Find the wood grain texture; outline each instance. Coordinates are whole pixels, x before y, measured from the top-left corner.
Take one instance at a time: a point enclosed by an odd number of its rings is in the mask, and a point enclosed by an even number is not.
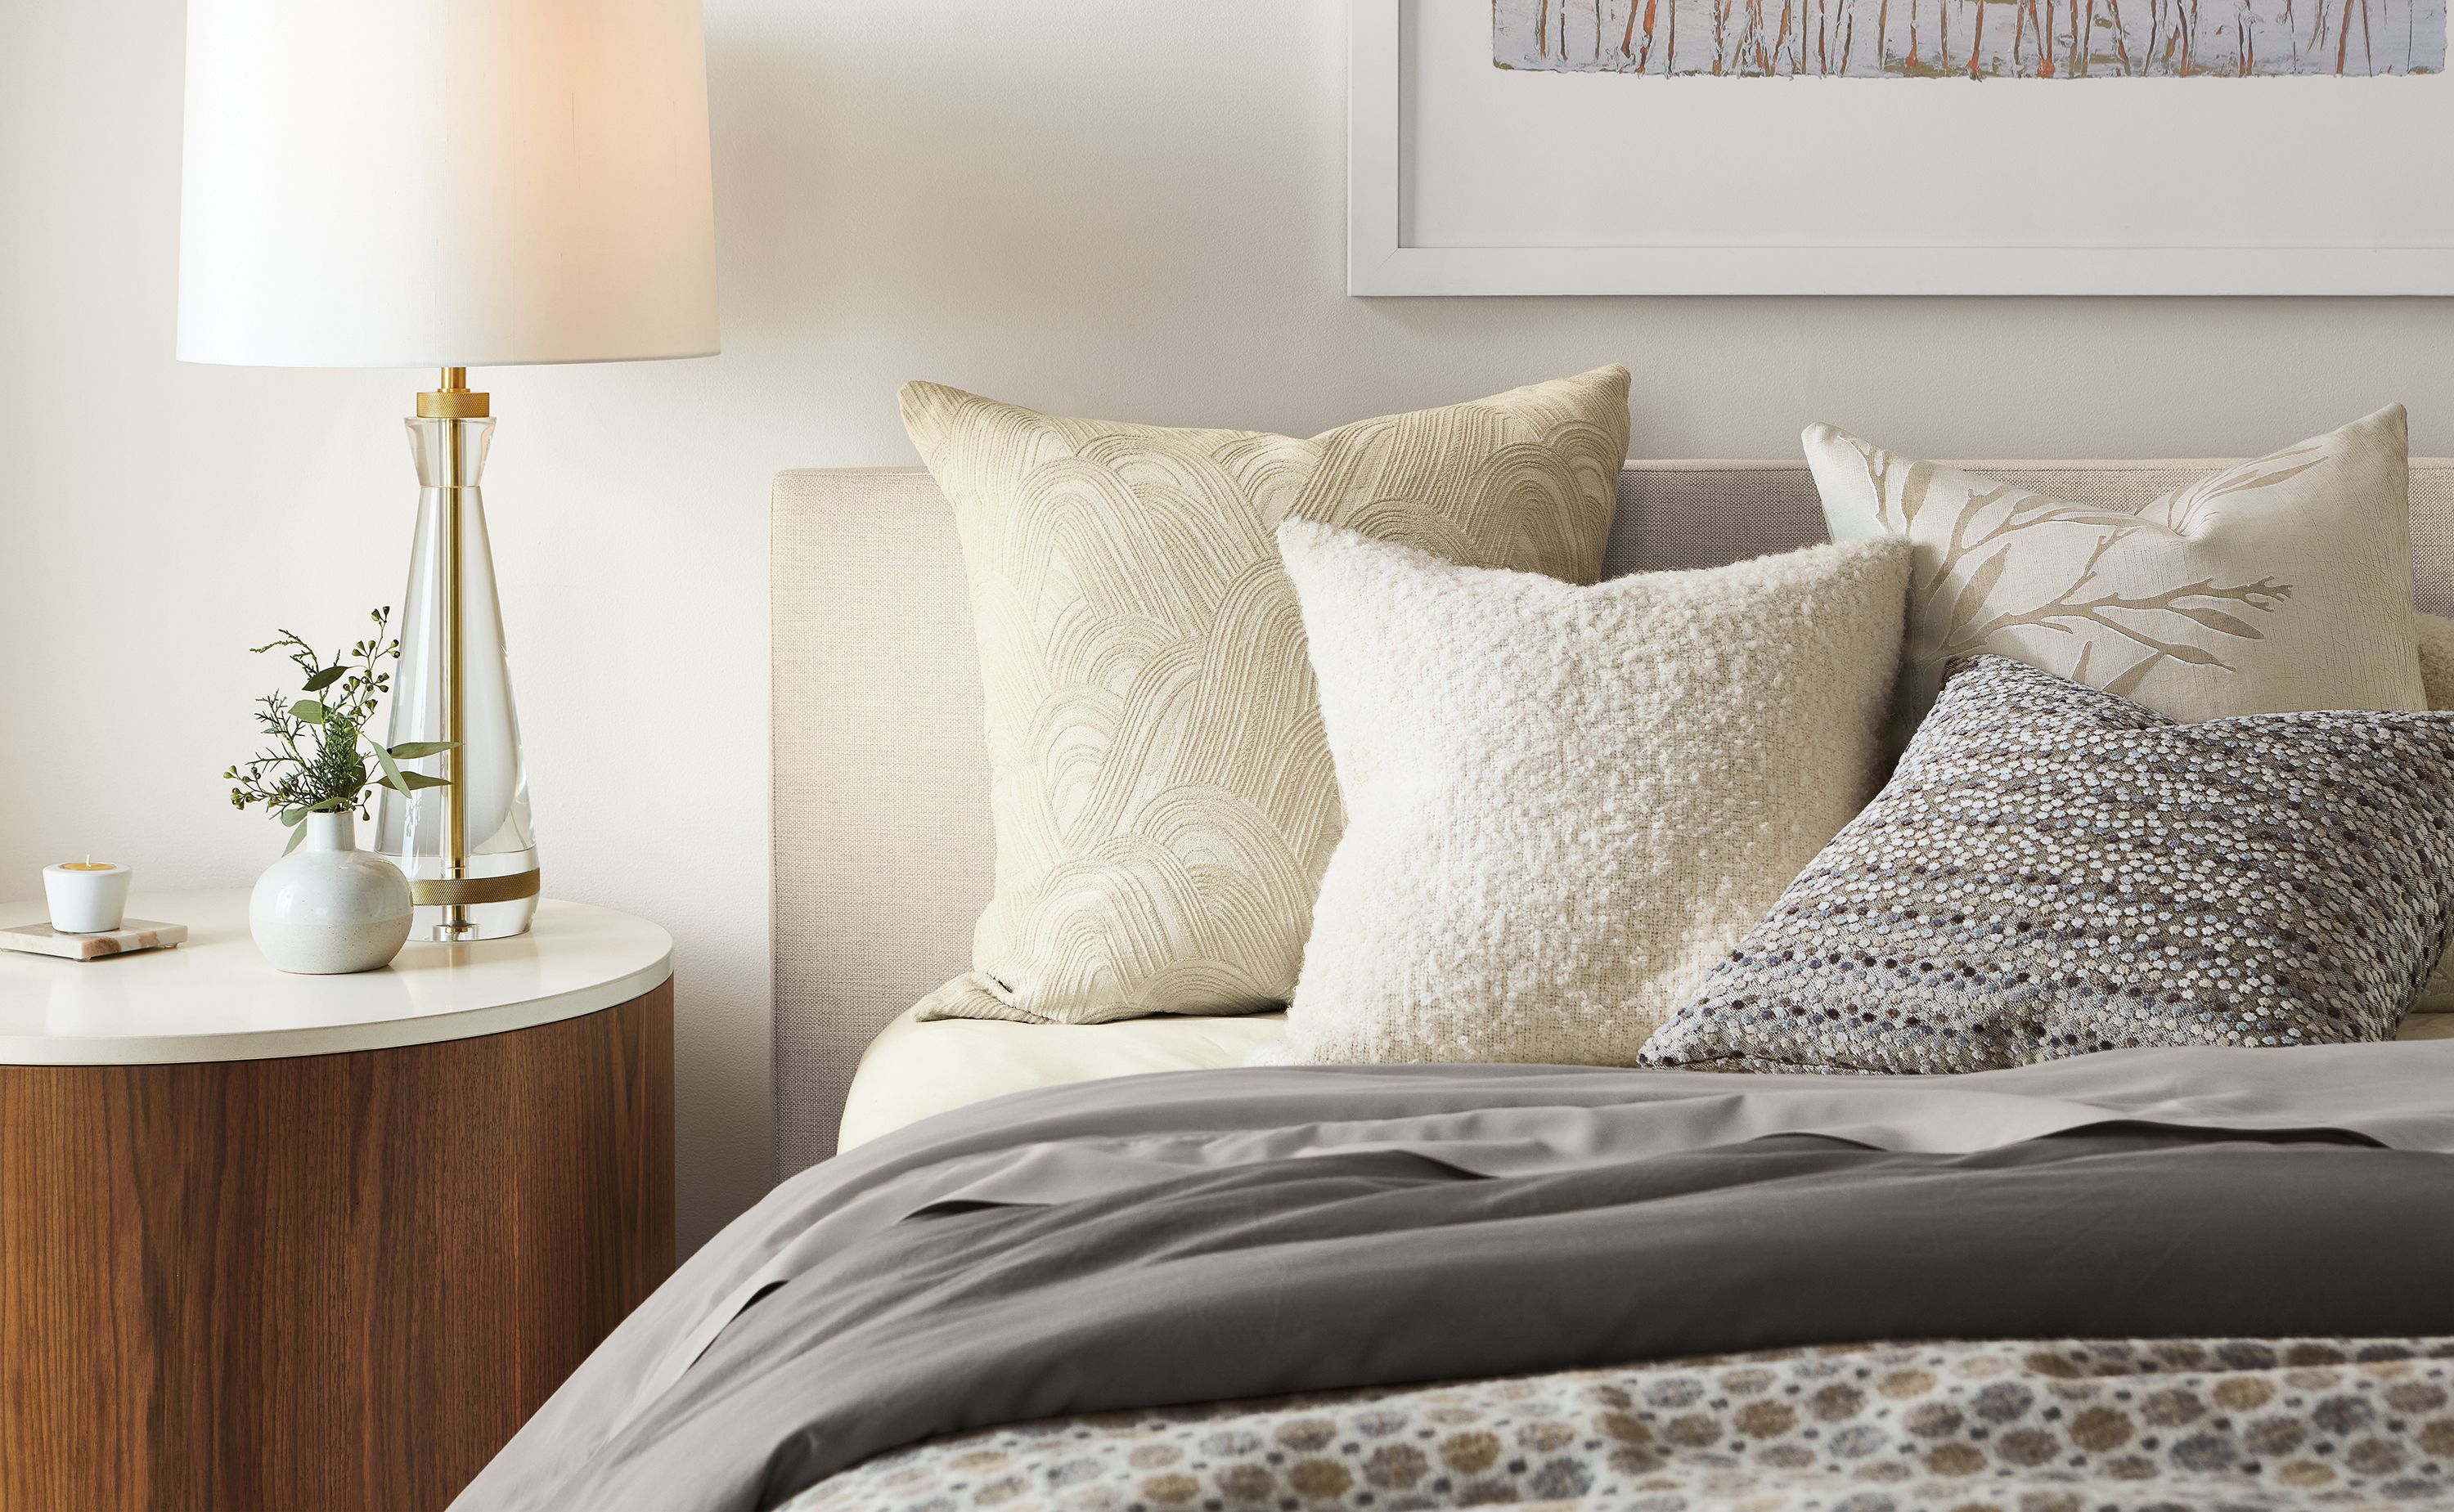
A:
[[[0,1067],[0,1509],[430,1509],[443,1506],[615,1323],[671,1271],[674,1256],[672,983],[624,1005],[513,1033],[345,1055],[179,1065]]]

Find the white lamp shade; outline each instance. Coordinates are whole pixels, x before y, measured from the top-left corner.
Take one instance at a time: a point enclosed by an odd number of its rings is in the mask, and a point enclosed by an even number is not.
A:
[[[699,0],[190,0],[177,355],[192,362],[304,367],[470,367],[709,355],[717,349],[710,156]]]

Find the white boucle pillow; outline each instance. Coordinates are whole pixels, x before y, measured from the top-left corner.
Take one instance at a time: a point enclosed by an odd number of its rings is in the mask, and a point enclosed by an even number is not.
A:
[[[1872,794],[1878,780],[1879,744],[1900,650],[1911,553],[1907,542],[1885,536],[1706,569],[1637,575],[1587,587],[1510,571],[1464,567],[1412,548],[1298,520],[1278,529],[1280,551],[1297,589],[1347,826],[1328,867],[1288,1016],[1288,1056],[1297,1063],[1465,1062],[1631,1064],[1645,1040]]]

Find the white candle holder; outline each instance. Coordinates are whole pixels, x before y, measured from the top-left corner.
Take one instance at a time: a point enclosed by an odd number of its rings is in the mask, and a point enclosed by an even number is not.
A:
[[[99,934],[121,928],[132,872],[125,865],[87,861],[58,864],[46,867],[43,874],[51,927],[64,934]]]

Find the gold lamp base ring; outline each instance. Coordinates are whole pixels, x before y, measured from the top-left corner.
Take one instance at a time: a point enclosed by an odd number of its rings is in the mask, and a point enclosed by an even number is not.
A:
[[[533,868],[523,872],[501,876],[454,879],[411,879],[412,902],[417,906],[473,905],[509,902],[541,895],[541,869]]]

